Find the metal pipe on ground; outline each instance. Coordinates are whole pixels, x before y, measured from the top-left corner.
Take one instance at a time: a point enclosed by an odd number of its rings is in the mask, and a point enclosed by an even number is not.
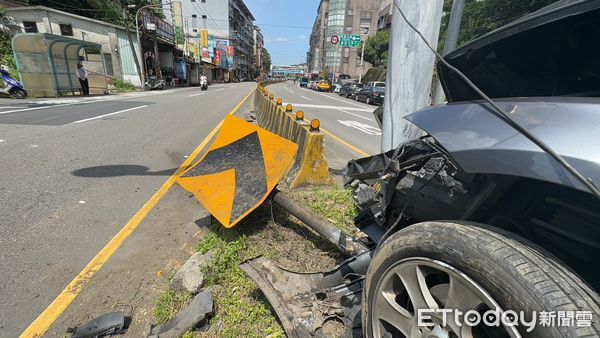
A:
[[[320,216],[313,213],[305,208],[297,201],[287,194],[276,190],[272,200],[284,209],[304,223],[310,228],[326,239],[340,249],[344,255],[353,256],[368,251],[368,247],[357,239],[345,233]]]

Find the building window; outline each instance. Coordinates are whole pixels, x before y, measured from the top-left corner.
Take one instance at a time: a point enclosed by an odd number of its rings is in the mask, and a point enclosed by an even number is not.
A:
[[[206,0],[201,0],[202,3],[206,3]]]
[[[197,15],[196,14],[192,14],[192,18],[197,18]]]
[[[351,32],[352,31],[352,27],[346,27],[346,32]]]
[[[193,29],[193,33],[194,31],[195,33],[199,31],[197,29]]]
[[[202,15],[202,19],[207,19],[207,16],[206,15]]]
[[[73,32],[72,25],[70,24],[62,24],[58,25],[60,26],[61,35],[66,36],[73,36]]]
[[[35,22],[27,21],[23,21],[23,24],[24,32],[29,33],[36,33],[38,32],[37,23]]]
[[[362,20],[371,20],[371,12],[365,11],[361,11],[360,18]]]

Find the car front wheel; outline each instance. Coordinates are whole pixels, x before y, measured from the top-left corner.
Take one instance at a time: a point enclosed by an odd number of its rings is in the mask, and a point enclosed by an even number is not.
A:
[[[481,224],[465,222],[424,222],[402,229],[394,234],[378,247],[367,273],[363,296],[363,328],[366,337],[518,337],[522,336],[539,337],[595,337],[600,335],[600,316],[599,296],[576,275],[549,254],[536,246],[512,234]],[[589,326],[578,326],[573,322],[569,325],[544,325],[540,323],[543,313],[571,313],[587,313]]]

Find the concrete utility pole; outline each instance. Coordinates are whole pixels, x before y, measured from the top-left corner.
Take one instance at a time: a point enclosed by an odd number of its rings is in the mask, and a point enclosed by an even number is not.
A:
[[[123,7],[123,17],[125,29],[128,39],[136,67],[137,72],[140,79],[141,90],[143,91],[144,89],[144,83],[140,65],[135,48],[131,34],[128,23],[128,12],[127,7]],[[136,29],[137,27],[137,21],[136,24]]]
[[[398,8],[402,9],[406,17],[424,36],[433,48],[437,48],[443,5],[443,0],[414,1],[410,0],[394,0],[393,17],[391,33],[391,41],[388,54],[387,82],[384,105],[382,127],[381,150],[386,151],[393,149],[403,142],[418,137],[421,133],[420,129],[402,118],[407,115],[428,105],[430,100],[431,86],[435,56],[402,17]]]
[[[451,9],[449,21],[447,29],[445,42],[444,44],[443,55],[447,54],[455,49],[456,49],[459,32],[463,14],[465,5],[465,0],[453,0],[453,4]],[[445,100],[445,95],[440,81],[438,78],[436,88],[434,93],[434,97],[433,104],[442,104]]]
[[[326,56],[325,49],[326,41],[327,29],[326,27],[324,28],[323,29],[322,48],[321,53],[322,51],[322,76],[325,77],[327,76]]]
[[[131,37],[131,33],[129,30],[129,22],[127,18],[127,7],[123,7],[123,21],[125,24],[125,32],[127,35],[127,40],[129,40],[129,45],[131,48],[131,55],[133,55],[133,59],[135,63],[135,67],[137,71],[140,78],[140,86],[144,91],[144,75],[142,74],[142,70],[140,67],[140,63],[138,60],[137,54],[135,51],[135,45],[133,44],[133,40]],[[136,21],[135,26],[137,29],[137,23]]]

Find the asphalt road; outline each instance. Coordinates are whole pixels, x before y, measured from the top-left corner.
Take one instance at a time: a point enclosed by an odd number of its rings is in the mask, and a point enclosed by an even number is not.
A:
[[[17,337],[123,226],[167,179],[228,112],[255,87],[254,82],[213,86],[203,93],[197,88],[176,89],[139,95],[97,97],[84,101],[71,99],[27,101],[0,99],[0,237],[0,337]]]
[[[284,103],[291,103],[295,110],[302,109],[307,119],[318,118],[321,122],[322,128],[360,150],[362,154],[352,150],[337,141],[326,135],[326,144],[328,151],[330,166],[337,168],[344,165],[350,158],[364,157],[364,153],[371,155],[380,153],[381,130],[374,118],[373,113],[377,106],[366,104],[342,97],[335,93],[323,93],[299,87],[289,80],[288,82],[268,86],[267,90],[277,98],[281,97]]]

